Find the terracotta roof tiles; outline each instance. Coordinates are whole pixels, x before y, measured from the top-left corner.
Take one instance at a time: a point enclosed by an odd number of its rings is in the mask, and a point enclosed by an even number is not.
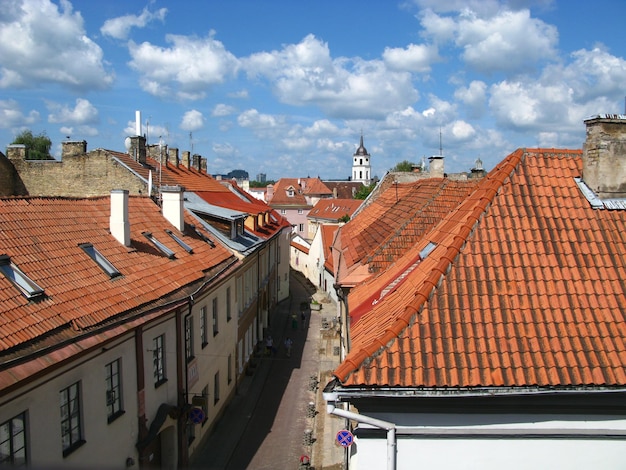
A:
[[[392,386],[438,388],[447,387],[539,387],[626,386],[626,329],[624,323],[626,312],[626,266],[623,227],[626,220],[626,211],[592,209],[573,179],[581,175],[582,163],[580,150],[519,149],[492,170],[471,195],[422,238],[411,250],[387,271],[354,289],[349,298],[351,312],[370,299],[362,291],[381,292],[404,273],[406,277],[374,305],[370,305],[351,327],[352,350],[334,373],[344,386]],[[438,245],[423,261],[414,255],[430,241]]]

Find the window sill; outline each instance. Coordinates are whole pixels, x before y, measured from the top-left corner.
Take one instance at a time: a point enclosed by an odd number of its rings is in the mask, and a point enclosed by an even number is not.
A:
[[[113,422],[123,415],[125,414],[125,410],[121,410],[109,416],[108,417],[107,419],[108,423],[109,424]]]
[[[67,448],[63,450],[63,457],[67,457],[79,448],[83,446],[87,442],[83,439],[81,439]]]
[[[155,382],[155,389],[158,388],[164,384],[168,382],[167,378],[163,378],[165,379],[162,379],[157,382]]]

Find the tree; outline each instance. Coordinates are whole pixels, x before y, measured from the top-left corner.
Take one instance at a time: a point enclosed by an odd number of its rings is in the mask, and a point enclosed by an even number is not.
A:
[[[251,188],[260,188],[265,187],[271,184],[275,184],[275,181],[271,180],[266,181],[264,182],[260,182],[255,180],[250,182],[249,184]]]
[[[408,160],[404,160],[404,161],[397,163],[395,167],[390,171],[394,172],[412,172],[414,167],[413,163],[409,162]]]
[[[44,160],[51,159],[50,151],[52,142],[44,132],[36,136],[29,130],[25,130],[16,136],[12,144],[22,144],[26,146],[27,154],[27,158],[33,160]]]
[[[362,200],[366,199],[376,186],[376,182],[373,182],[368,186],[363,185],[355,194],[353,199]]]

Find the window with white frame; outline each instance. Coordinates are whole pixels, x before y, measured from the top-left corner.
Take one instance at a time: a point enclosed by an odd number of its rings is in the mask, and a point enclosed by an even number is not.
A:
[[[218,333],[218,301],[217,297],[214,297],[212,301],[212,318],[213,336],[216,336]]]
[[[80,386],[80,382],[77,382],[60,391],[60,404],[61,426],[62,449],[64,458],[84,443],[81,419]]]
[[[121,372],[121,359],[117,359],[105,365],[105,380],[106,396],[107,414],[108,422],[110,423],[123,414],[122,403]]]
[[[24,412],[0,424],[0,468],[9,467],[14,468],[27,467],[27,457],[26,412]]]
[[[206,347],[208,343],[207,328],[207,317],[206,306],[202,306],[200,313],[200,330],[201,344],[202,348]]]
[[[155,387],[161,385],[166,381],[165,358],[165,338],[163,334],[153,339],[153,370]]]
[[[185,324],[185,357],[187,362],[190,362],[194,357],[193,334],[193,319],[192,315],[187,315],[184,322]]]

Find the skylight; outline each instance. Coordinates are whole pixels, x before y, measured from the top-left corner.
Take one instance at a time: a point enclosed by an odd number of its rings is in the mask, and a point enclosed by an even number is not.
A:
[[[161,242],[154,237],[151,232],[141,232],[155,247],[169,258],[174,259],[176,254]]]
[[[189,253],[193,253],[193,249],[169,229],[165,229],[165,232],[173,239],[184,249]]]
[[[437,244],[432,242],[430,242],[419,252],[420,259],[424,259],[436,248]]]
[[[101,269],[112,278],[122,275],[91,243],[81,243],[78,247],[82,248],[89,257],[98,264]]]
[[[203,241],[207,242],[210,246],[214,248],[215,247],[215,243],[205,235],[194,225],[190,224],[190,226],[194,231]]]
[[[25,297],[32,300],[40,298],[45,295],[44,290],[22,272],[16,265],[12,263],[8,255],[0,255],[0,270],[5,276],[8,279],[20,290]]]

